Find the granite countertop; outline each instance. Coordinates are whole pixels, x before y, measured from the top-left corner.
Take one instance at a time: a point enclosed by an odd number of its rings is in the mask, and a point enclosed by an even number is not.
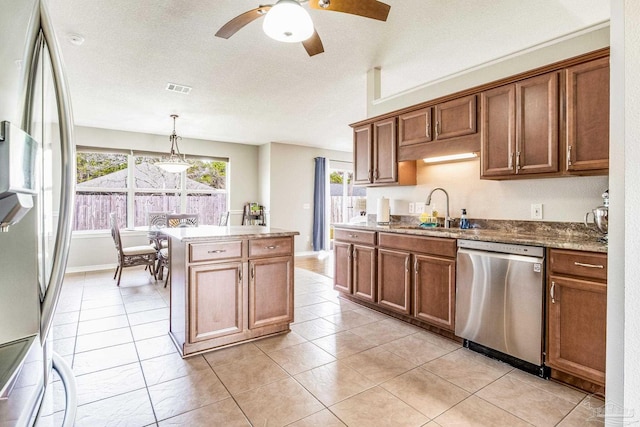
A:
[[[190,242],[220,240],[226,240],[232,238],[241,238],[245,239],[254,238],[277,237],[285,237],[298,235],[298,231],[293,231],[256,225],[254,226],[206,226],[175,228],[164,228],[160,231],[166,235],[177,239],[183,242]]]
[[[423,236],[473,240],[518,244],[605,253],[607,252],[607,244],[598,240],[599,234],[586,229],[585,224],[569,223],[557,223],[526,221],[503,221],[471,220],[474,228],[466,229],[452,228],[448,229],[440,227],[432,228],[421,228],[417,223],[399,222],[392,222],[388,225],[380,225],[371,221],[359,224],[334,224],[335,228],[357,229]]]

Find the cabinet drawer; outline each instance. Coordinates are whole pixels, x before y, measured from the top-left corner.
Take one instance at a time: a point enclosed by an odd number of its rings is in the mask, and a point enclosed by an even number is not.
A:
[[[219,242],[212,242],[197,244],[189,244],[189,262],[212,261],[233,258],[238,258],[242,256],[242,241],[223,241]]]
[[[456,243],[455,239],[431,237],[413,236],[389,233],[379,233],[379,246],[382,247],[396,249],[413,252],[437,255],[454,258],[456,254]]]
[[[249,257],[279,256],[292,254],[293,250],[292,237],[283,237],[281,238],[269,238],[250,240],[249,243]]]
[[[607,280],[607,255],[600,253],[575,251],[556,249],[550,249],[549,256],[549,269],[551,274],[561,274],[589,278],[603,280]]]
[[[376,245],[376,232],[372,231],[357,230],[335,229],[334,234],[334,238],[337,240],[351,243],[355,243],[369,245]]]

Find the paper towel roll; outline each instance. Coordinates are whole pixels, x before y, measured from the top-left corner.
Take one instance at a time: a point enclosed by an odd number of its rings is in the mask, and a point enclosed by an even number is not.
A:
[[[389,199],[384,197],[380,197],[377,202],[377,223],[389,223]]]

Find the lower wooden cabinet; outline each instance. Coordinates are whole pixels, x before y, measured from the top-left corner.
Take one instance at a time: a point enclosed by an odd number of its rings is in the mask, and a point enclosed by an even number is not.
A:
[[[455,291],[456,263],[455,259],[451,259],[415,254],[414,259],[414,307],[413,314],[417,318],[453,332],[455,323]]]
[[[250,277],[249,282],[249,328],[252,329],[276,324],[289,323],[293,321],[293,286],[294,266],[292,257],[278,257],[265,259],[251,260],[249,264]]]
[[[606,282],[607,260],[606,254],[550,249],[548,259],[550,273],[547,285],[547,351],[546,364],[554,370],[603,386],[605,382],[606,348],[606,322],[607,286]]]
[[[378,254],[378,297],[377,302],[380,306],[399,313],[409,315],[410,311],[411,279],[411,254],[407,252],[397,251],[385,249],[379,249]]]
[[[376,296],[376,278],[377,252],[375,246],[376,232],[347,232],[343,230],[336,230],[334,245],[334,289],[343,293],[351,295],[356,298],[369,302],[375,302]]]
[[[189,326],[189,341],[196,342],[242,332],[243,328],[243,311],[242,271],[243,267],[241,262],[201,265],[190,268],[190,281],[193,285],[189,297],[189,301],[191,308],[189,312],[190,319]]]
[[[605,375],[606,347],[606,284],[581,280],[557,277],[552,277],[549,287],[549,291],[553,296],[548,307],[548,317],[549,327],[547,364],[551,367],[559,370],[591,381],[604,386]]]

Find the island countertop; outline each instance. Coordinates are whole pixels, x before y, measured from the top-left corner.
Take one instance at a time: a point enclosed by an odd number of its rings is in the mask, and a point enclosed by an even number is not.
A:
[[[174,238],[186,243],[202,241],[227,240],[230,238],[247,238],[251,239],[267,237],[282,237],[298,235],[300,232],[276,228],[254,225],[250,226],[205,226],[177,228],[164,228],[160,231],[166,235]]]

